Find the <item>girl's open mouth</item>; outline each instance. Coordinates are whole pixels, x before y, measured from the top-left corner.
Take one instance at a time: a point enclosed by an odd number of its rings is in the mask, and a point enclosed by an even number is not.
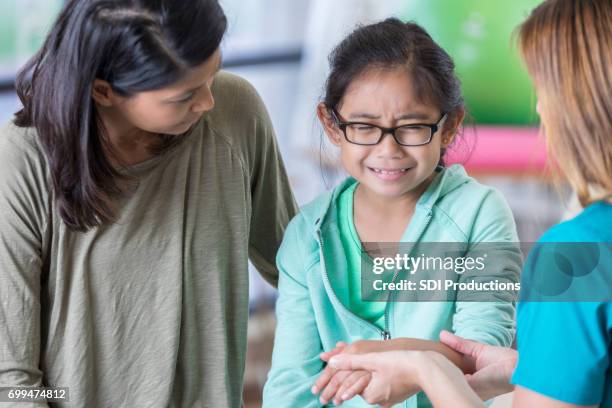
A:
[[[400,178],[408,172],[411,168],[386,169],[382,168],[376,168],[368,167],[368,169],[372,171],[377,178],[387,181],[392,181],[396,180]]]

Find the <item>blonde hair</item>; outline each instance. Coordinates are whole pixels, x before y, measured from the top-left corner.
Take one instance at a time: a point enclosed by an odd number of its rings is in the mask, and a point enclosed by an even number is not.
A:
[[[519,48],[535,86],[541,105],[540,115],[546,136],[549,154],[568,182],[578,195],[581,204],[585,206],[595,201],[612,198],[612,0],[547,0],[537,7],[520,27],[518,32]]]

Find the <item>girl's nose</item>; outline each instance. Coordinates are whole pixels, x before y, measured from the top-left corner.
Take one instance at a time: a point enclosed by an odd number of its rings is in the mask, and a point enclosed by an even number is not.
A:
[[[385,133],[380,143],[376,147],[376,152],[380,157],[391,158],[398,158],[403,156],[404,152],[402,146],[397,143],[394,138],[390,133]]]

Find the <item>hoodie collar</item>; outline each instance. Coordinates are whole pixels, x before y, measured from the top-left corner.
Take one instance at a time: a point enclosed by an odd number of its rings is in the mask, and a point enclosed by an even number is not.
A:
[[[436,175],[429,186],[418,200],[416,205],[428,211],[430,211],[437,202],[445,195],[471,180],[462,165],[455,164],[448,167],[437,166],[436,171]],[[349,186],[357,181],[352,177],[348,177],[332,190],[328,193],[327,198],[322,204],[317,212],[315,224],[319,227],[329,214],[333,204],[341,193]]]

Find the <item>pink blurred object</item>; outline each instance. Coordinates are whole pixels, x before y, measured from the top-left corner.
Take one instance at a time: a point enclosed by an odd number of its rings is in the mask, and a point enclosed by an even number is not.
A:
[[[520,127],[505,127],[477,126],[475,131],[466,127],[462,140],[458,140],[454,147],[447,152],[446,159],[447,164],[459,163],[463,164],[468,172],[483,174],[508,175],[533,175],[545,177],[547,158],[545,140],[540,136],[538,128]]]

